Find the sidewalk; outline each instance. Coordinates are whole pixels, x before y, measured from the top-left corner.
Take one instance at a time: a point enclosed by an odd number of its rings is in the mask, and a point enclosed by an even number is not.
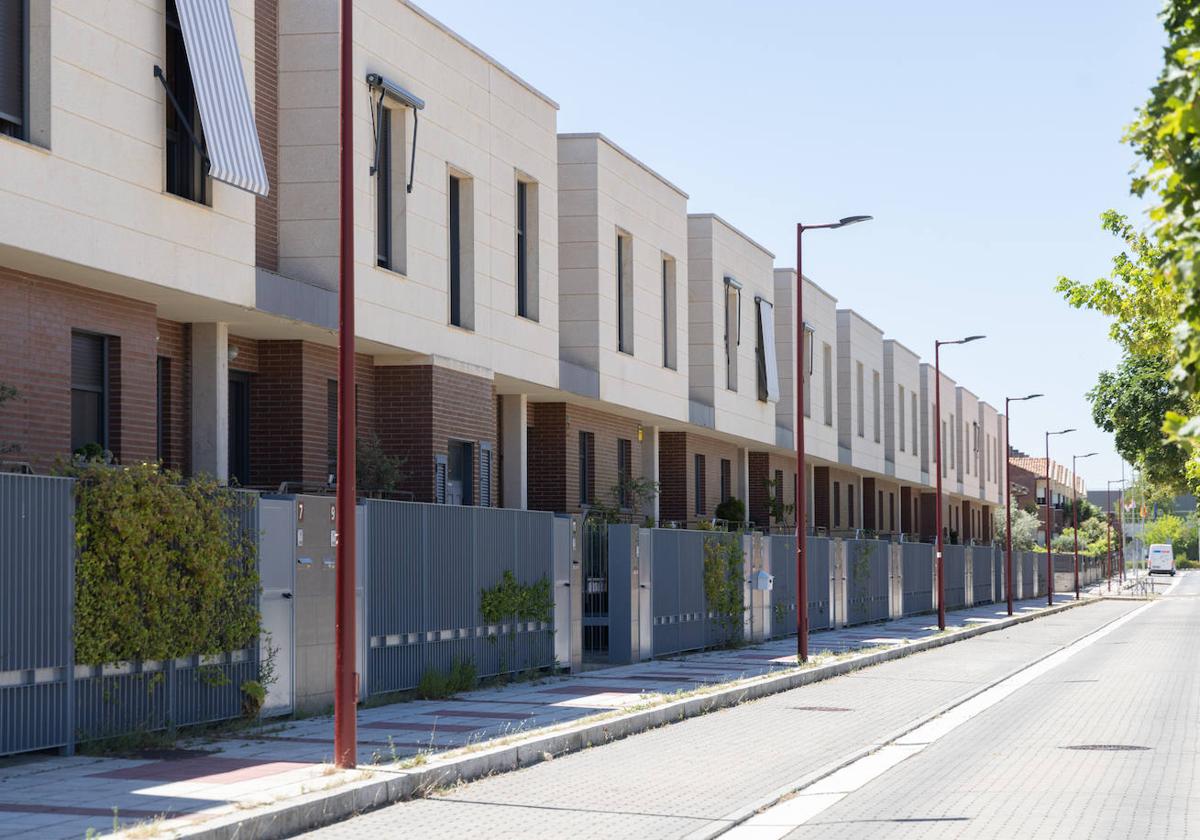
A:
[[[680,694],[733,681],[801,673],[795,666],[795,638],[790,637],[736,650],[708,652],[478,690],[445,701],[420,701],[360,709],[358,717],[359,771],[339,771],[332,767],[332,721],[327,717],[275,723],[222,740],[192,740],[171,751],[149,751],[130,757],[19,756],[0,763],[0,837],[81,838],[90,829],[100,833],[136,826],[138,835],[167,837],[202,832],[242,816],[252,818],[295,801],[318,801],[385,774],[413,771],[456,749],[466,757],[510,741],[565,730],[667,701]],[[877,624],[816,633],[810,639],[810,655],[819,662],[866,649],[886,650],[938,636],[933,616],[924,615]],[[1009,624],[1002,603],[948,613],[948,627]],[[1027,617],[1047,610],[1042,598],[1018,602],[1016,612]],[[1070,594],[1056,596],[1056,606],[1071,602]]]

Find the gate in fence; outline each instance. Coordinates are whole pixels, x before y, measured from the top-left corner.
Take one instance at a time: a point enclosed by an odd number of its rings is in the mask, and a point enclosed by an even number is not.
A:
[[[1028,551],[1014,552],[1014,560],[1020,563],[1021,573],[1021,585],[1020,598],[1027,599],[1034,597],[1037,591],[1037,582],[1035,570],[1035,559],[1033,553]]]
[[[966,560],[965,547],[961,545],[943,545],[943,571],[946,603],[944,609],[949,610],[961,609],[966,606],[965,567]]]
[[[774,579],[770,595],[772,636],[783,636],[795,634],[797,621],[796,610],[796,539],[794,535],[778,534],[770,536],[771,573]],[[807,554],[805,559],[807,569],[810,631],[831,628],[830,595],[830,572],[831,540],[824,538],[806,537]]]
[[[934,580],[933,565],[934,545],[925,543],[905,543],[901,545],[902,583],[903,590],[902,611],[905,616],[932,612],[934,608],[933,594]]]
[[[582,622],[584,660],[607,661],[609,650],[609,524],[593,519],[585,519],[582,525],[583,599]]]
[[[1003,548],[997,547],[993,547],[992,553],[993,557],[994,600],[998,602],[1007,600],[1006,580],[1005,576],[1006,566],[1006,556]]]
[[[972,575],[972,603],[977,605],[993,602],[993,553],[990,546],[976,546],[971,549]]]
[[[849,624],[860,624],[887,619],[889,615],[889,588],[890,584],[889,563],[889,543],[877,540],[846,540],[846,586],[847,620]]]

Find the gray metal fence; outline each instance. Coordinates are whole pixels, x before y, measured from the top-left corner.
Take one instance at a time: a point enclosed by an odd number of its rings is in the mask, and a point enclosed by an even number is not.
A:
[[[904,543],[901,547],[902,599],[902,614],[909,615],[928,613],[934,609],[933,591],[934,585],[933,561],[935,548],[932,544],[920,543]]]
[[[651,533],[652,559],[652,588],[651,595],[653,656],[661,656],[723,644],[726,640],[726,627],[718,616],[710,612],[704,593],[704,548],[706,541],[730,542],[741,539],[739,535],[679,529],[653,529]],[[741,627],[741,615],[726,619]]]
[[[971,549],[972,575],[972,604],[979,604],[989,603],[993,601],[992,589],[993,585],[993,553],[990,546],[976,546]]]
[[[519,584],[529,585],[553,578],[553,514],[541,512],[372,500],[367,502],[366,617],[368,644],[366,675],[368,695],[415,688],[426,669],[448,672],[457,660],[472,662],[480,677],[549,666],[554,662],[553,626],[549,623],[514,620],[486,627],[480,612],[480,592],[499,584],[505,571],[511,572]]]
[[[1014,552],[1014,564],[1019,562],[1021,570],[1021,586],[1020,597],[1025,600],[1036,596],[1037,590],[1037,580],[1035,568],[1036,564],[1033,553],[1029,551]]]
[[[889,588],[890,584],[889,561],[889,542],[876,540],[846,540],[846,583],[847,623],[860,624],[889,618]]]
[[[961,545],[944,545],[943,556],[943,571],[946,602],[945,606],[947,610],[963,609],[966,604],[965,577],[965,566],[966,560],[965,547]]]
[[[796,539],[794,535],[779,534],[770,536],[771,570],[774,580],[771,593],[772,635],[779,636],[794,634],[796,625]],[[810,631],[828,629],[832,626],[830,604],[830,562],[832,541],[825,538],[807,537],[805,562],[807,566]]]
[[[994,600],[998,602],[1007,600],[1006,577],[1006,555],[1004,549],[998,546],[994,546],[992,550],[994,560],[993,565],[994,595]]]
[[[170,662],[144,661],[95,666],[75,665],[73,644],[75,571],[74,508],[75,481],[67,478],[0,474],[0,755],[58,747],[70,752],[79,741],[226,719],[241,715],[241,683],[259,677],[257,648],[204,657],[184,657]],[[258,536],[257,494],[237,491],[233,531]]]

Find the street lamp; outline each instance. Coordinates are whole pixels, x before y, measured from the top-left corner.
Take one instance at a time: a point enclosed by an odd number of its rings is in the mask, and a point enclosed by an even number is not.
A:
[[[797,655],[800,663],[808,660],[808,594],[806,560],[806,538],[807,488],[805,454],[804,397],[803,378],[806,374],[804,351],[803,283],[802,260],[802,235],[806,230],[835,229],[870,220],[871,216],[858,215],[845,217],[836,222],[816,225],[796,224],[796,294],[795,317],[796,366],[794,380],[795,386],[795,442],[797,457],[796,502],[796,539]]]
[[[1012,617],[1014,609],[1013,590],[1011,527],[1011,493],[1010,460],[1006,451],[1005,456],[1005,481],[1006,535],[1006,562],[1005,573],[1007,604],[1008,615]],[[1010,444],[1010,402],[1026,401],[1041,397],[1043,394],[1031,394],[1023,397],[1013,398],[1009,397],[1005,399],[1005,439],[1006,449]]]
[[[1077,601],[1080,596],[1079,573],[1078,534],[1078,502],[1076,468],[1076,460],[1094,456],[1098,452],[1092,452],[1082,455],[1072,455],[1072,462],[1073,517],[1074,541],[1074,573],[1075,595]]]
[[[945,341],[935,340],[935,429],[936,487],[935,510],[936,545],[936,567],[938,598],[938,617],[939,629],[945,630],[945,603],[943,564],[942,511],[942,478],[940,386],[940,348],[944,345],[966,344],[986,337],[982,335],[972,335],[962,339]]]
[[[1053,435],[1061,435],[1077,431],[1073,428],[1052,432],[1046,432],[1045,442],[1046,458],[1046,547],[1047,569],[1047,592],[1048,606],[1053,606],[1054,582],[1054,576],[1051,549],[1052,511],[1051,503],[1052,497],[1052,485],[1049,448],[1049,437]]]

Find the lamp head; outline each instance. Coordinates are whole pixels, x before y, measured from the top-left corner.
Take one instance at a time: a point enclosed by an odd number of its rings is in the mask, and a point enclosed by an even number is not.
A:
[[[871,220],[874,218],[869,215],[852,215],[854,216],[843,217],[836,223],[835,227],[842,227]]]

